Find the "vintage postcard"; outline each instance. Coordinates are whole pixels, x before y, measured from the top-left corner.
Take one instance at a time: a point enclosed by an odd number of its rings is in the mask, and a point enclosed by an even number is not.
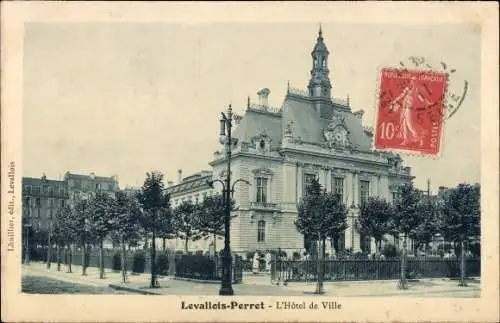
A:
[[[499,320],[498,213],[498,4],[494,3],[229,2],[225,3],[194,2],[2,2],[2,116],[2,320],[8,322],[179,322],[398,321],[495,322]]]

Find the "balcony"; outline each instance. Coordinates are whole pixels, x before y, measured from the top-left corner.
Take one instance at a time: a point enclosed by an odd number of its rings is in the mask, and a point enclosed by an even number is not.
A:
[[[265,211],[277,211],[279,210],[279,206],[278,203],[260,202],[250,202],[250,209],[254,210]]]

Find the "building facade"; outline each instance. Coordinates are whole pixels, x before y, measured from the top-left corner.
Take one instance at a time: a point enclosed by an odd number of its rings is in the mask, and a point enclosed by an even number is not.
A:
[[[268,101],[270,90],[265,88],[257,92],[260,101],[254,104],[248,99],[244,114],[236,117],[233,134],[236,139],[232,149],[231,170],[232,182],[242,178],[251,184],[238,183],[233,196],[238,209],[231,221],[231,250],[242,255],[249,251],[262,251],[279,248],[290,254],[304,248],[304,236],[297,231],[294,222],[298,215],[297,206],[312,179],[316,178],[327,191],[339,194],[348,209],[348,228],[337,242],[340,250],[375,252],[375,244],[373,238],[361,236],[355,228],[355,220],[359,212],[359,204],[371,196],[379,196],[391,202],[397,197],[399,186],[412,181],[411,168],[403,166],[402,158],[392,153],[373,151],[373,128],[363,126],[363,110],[353,111],[348,98],[344,100],[332,97],[332,83],[329,78],[328,59],[329,54],[320,29],[312,54],[311,78],[305,91],[288,86],[282,106],[278,108],[269,107]],[[209,162],[213,172],[206,172],[206,178],[196,175],[187,178],[178,185],[169,188],[174,208],[182,199],[201,200],[202,194],[221,193],[222,188],[217,185],[211,190],[206,184],[206,179],[226,179],[227,161],[225,150],[221,145],[221,150],[214,153],[213,160]],[[394,244],[399,245],[397,239],[388,237]],[[331,240],[327,252],[333,253]]]
[[[35,231],[47,230],[50,224],[50,219],[55,217],[58,211],[68,205],[69,198],[68,189],[64,181],[46,179],[45,173],[41,178],[23,177],[22,180],[22,186],[23,204],[22,202],[23,217],[29,220],[32,227]]]
[[[233,148],[232,163],[232,179],[246,179],[251,185],[238,184],[234,197],[239,209],[231,225],[231,247],[236,252],[282,248],[286,250],[301,249],[305,246],[303,236],[296,230],[294,222],[298,215],[297,204],[304,195],[311,180],[315,178],[329,191],[338,193],[349,210],[348,222],[349,226],[338,242],[341,249],[350,249],[354,252],[374,250],[374,241],[368,237],[362,237],[355,228],[354,223],[359,211],[358,205],[370,196],[379,196],[391,201],[395,198],[399,186],[412,180],[411,169],[403,166],[401,156],[372,150],[373,129],[363,126],[363,110],[353,111],[348,98],[344,100],[332,98],[332,83],[329,78],[328,59],[329,53],[320,30],[312,54],[311,77],[306,91],[288,87],[283,104],[279,110],[268,105],[269,88],[259,91],[259,104],[251,104],[249,99],[244,115],[239,118],[233,134],[237,141]],[[212,179],[224,179],[227,165],[226,153],[222,150],[215,153],[210,164],[213,168]]]
[[[41,178],[22,177],[22,188],[23,202],[22,207],[24,220],[30,224],[35,231],[46,231],[50,226],[50,219],[54,218],[59,210],[67,206],[73,207],[78,200],[86,199],[94,192],[99,190],[112,193],[120,189],[116,177],[106,177],[96,176],[92,173],[89,175],[75,174],[67,172],[62,180],[48,180],[44,173]]]
[[[170,196],[171,206],[173,210],[185,201],[190,201],[194,204],[201,203],[205,197],[211,196],[218,191],[207,183],[212,179],[212,171],[202,171],[183,178],[182,175],[182,170],[178,170],[178,181],[176,185],[172,182],[168,182],[167,192]],[[189,251],[206,251],[213,248],[213,237],[208,237],[195,241],[189,241],[188,245]],[[167,244],[167,248],[178,250],[184,250],[185,246],[185,242],[177,238],[175,239],[170,239]],[[217,249],[218,245],[222,249],[222,243],[216,242],[215,245]],[[217,239],[222,241],[222,237],[217,237]]]
[[[93,194],[98,191],[104,192],[112,194],[119,190],[118,180],[117,180],[116,176],[107,177],[97,176],[93,173],[86,175],[66,172],[63,180],[69,192],[69,202],[72,207],[80,200],[88,199]]]

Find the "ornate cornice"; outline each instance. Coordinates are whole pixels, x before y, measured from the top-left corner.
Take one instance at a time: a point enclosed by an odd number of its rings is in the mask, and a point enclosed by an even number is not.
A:
[[[260,168],[259,168],[252,170],[252,173],[258,175],[274,175],[274,172],[268,168],[262,167]]]

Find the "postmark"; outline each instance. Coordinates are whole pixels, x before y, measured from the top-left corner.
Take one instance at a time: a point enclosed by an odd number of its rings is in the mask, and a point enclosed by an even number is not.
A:
[[[449,73],[420,70],[410,70],[406,68],[383,68],[379,74],[380,80],[377,109],[377,121],[375,131],[375,148],[383,150],[397,150],[410,151],[430,155],[439,155],[445,112],[446,92]]]

